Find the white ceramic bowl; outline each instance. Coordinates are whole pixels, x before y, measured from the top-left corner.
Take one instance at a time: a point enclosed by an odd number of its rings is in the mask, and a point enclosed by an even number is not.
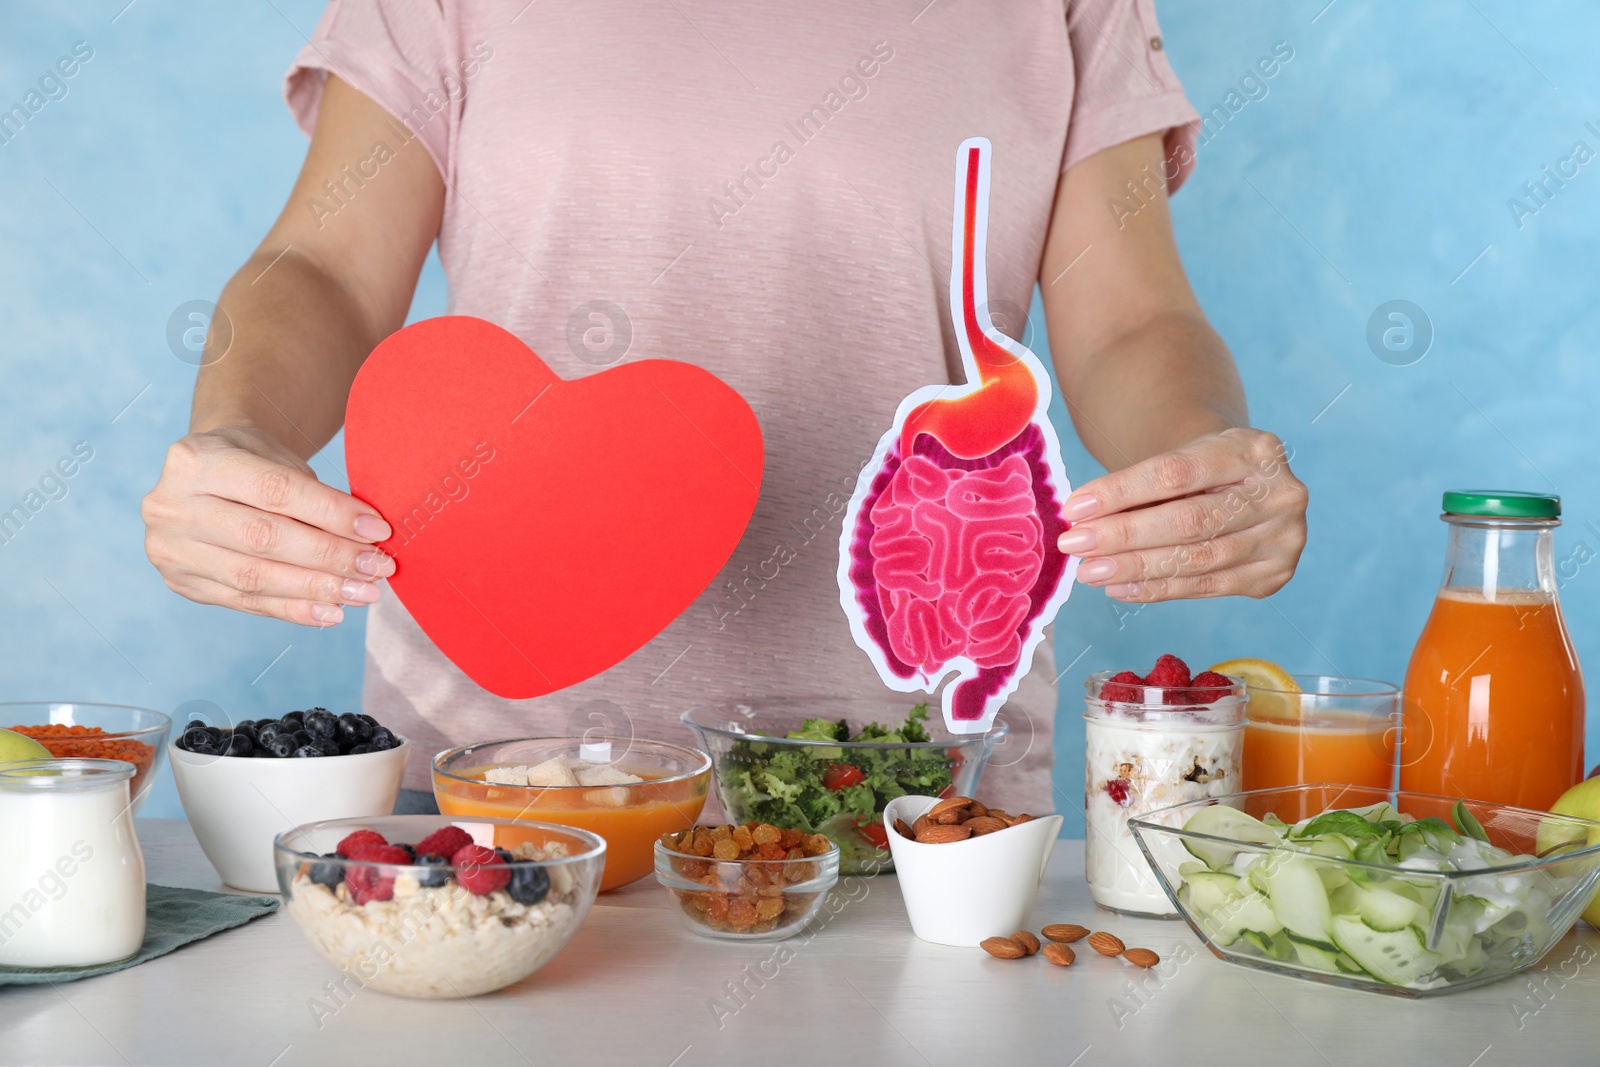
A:
[[[939,798],[907,795],[888,803],[883,815],[896,874],[913,931],[921,939],[944,945],[974,947],[987,937],[1003,936],[1028,927],[1040,879],[1064,820],[1060,815],[1043,816],[1000,831],[955,842],[928,844],[908,839],[893,829],[896,817],[909,824],[936,804]]]
[[[272,845],[277,834],[304,824],[339,818],[385,816],[393,812],[410,749],[408,740],[402,739],[397,747],[383,751],[334,757],[273,759],[206,755],[179,749],[174,741],[167,748],[180,799],[199,844],[226,884],[239,890],[276,894],[279,889]]]

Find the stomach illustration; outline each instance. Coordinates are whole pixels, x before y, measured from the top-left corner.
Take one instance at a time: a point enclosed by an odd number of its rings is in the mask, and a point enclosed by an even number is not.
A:
[[[896,690],[933,692],[954,672],[941,697],[946,721],[953,732],[983,732],[1027,670],[1034,650],[1071,588],[1071,562],[1055,545],[1067,526],[1060,513],[1068,487],[1055,434],[1045,415],[1052,386],[1037,356],[995,328],[988,314],[984,264],[990,145],[980,137],[964,142],[958,157],[957,207],[953,238],[951,305],[968,380],[965,384],[923,387],[906,399],[862,474],[845,517],[839,572],[841,599],[856,641],[871,657],[885,683]]]

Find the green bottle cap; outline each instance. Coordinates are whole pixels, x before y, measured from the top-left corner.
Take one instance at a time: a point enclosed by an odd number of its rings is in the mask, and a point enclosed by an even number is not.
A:
[[[1534,519],[1557,518],[1561,513],[1560,497],[1555,495],[1506,490],[1458,490],[1445,492],[1443,496],[1443,512],[1455,515]]]

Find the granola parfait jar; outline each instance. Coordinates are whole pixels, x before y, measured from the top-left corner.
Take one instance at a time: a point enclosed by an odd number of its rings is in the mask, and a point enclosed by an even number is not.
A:
[[[1177,804],[1239,791],[1247,700],[1245,685],[1235,678],[1228,687],[1167,688],[1111,683],[1112,671],[1102,671],[1086,680],[1086,822],[1085,871],[1092,897],[1098,905],[1120,913],[1148,917],[1177,918],[1177,912],[1160,885],[1128,827],[1127,819]]]

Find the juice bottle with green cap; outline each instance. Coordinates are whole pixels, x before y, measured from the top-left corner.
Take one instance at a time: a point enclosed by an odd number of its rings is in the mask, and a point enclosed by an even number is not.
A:
[[[1582,778],[1585,698],[1580,668],[1557,600],[1552,533],[1559,524],[1560,501],[1558,496],[1506,491],[1456,491],[1445,493],[1442,517],[1449,529],[1446,565],[1438,596],[1410,660],[1404,684],[1400,789],[1547,810],[1566,789]]]

